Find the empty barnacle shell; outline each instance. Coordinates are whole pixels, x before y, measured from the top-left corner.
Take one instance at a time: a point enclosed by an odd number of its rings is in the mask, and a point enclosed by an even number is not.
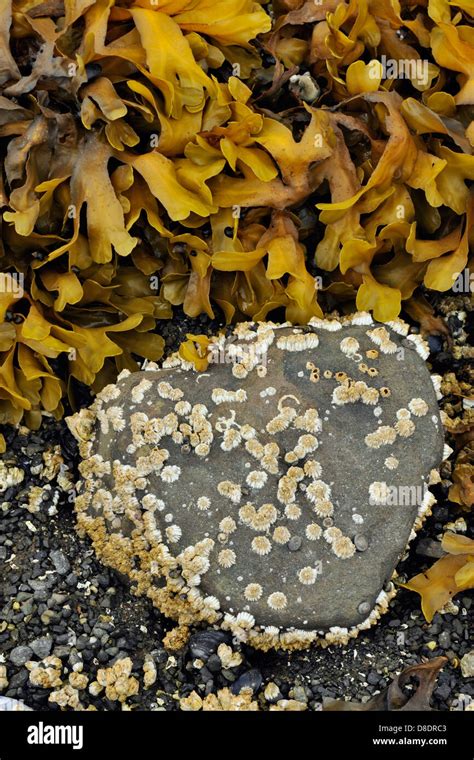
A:
[[[197,621],[219,626],[254,646],[297,647],[319,640],[329,643],[343,642],[377,621],[395,590],[382,591],[413,531],[430,510],[431,494],[420,503],[397,503],[397,491],[406,487],[415,489],[436,480],[431,474],[443,456],[442,426],[428,370],[417,351],[405,351],[403,374],[394,352],[404,341],[402,330],[376,324],[369,315],[360,314],[342,321],[316,319],[303,329],[269,323],[238,325],[235,337],[249,349],[234,362],[213,362],[200,376],[178,355],[166,362],[166,366],[125,374],[97,398],[91,408],[70,418],[69,427],[81,444],[81,485],[75,504],[79,529],[89,536],[100,559],[130,579],[134,592],[147,595],[164,613],[184,626]],[[362,356],[377,361],[377,374],[364,370],[364,380],[352,379]],[[332,380],[314,384],[316,363],[320,376]],[[359,538],[362,524],[366,544]]]

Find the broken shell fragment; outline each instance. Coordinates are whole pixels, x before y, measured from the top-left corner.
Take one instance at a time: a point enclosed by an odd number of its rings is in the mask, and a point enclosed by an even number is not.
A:
[[[164,368],[122,374],[116,385],[99,394],[90,409],[73,416],[68,423],[79,444],[82,459],[76,508],[79,529],[89,536],[100,559],[130,579],[133,592],[148,596],[162,612],[182,625],[204,622],[230,631],[253,646],[293,648],[346,641],[376,622],[395,590],[388,583],[412,533],[429,511],[426,484],[443,457],[442,430],[434,387],[422,355],[424,347],[417,339],[417,351],[405,351],[403,374],[396,353],[405,337],[388,325],[377,325],[366,315],[338,320],[315,320],[303,328],[267,323],[247,323],[245,337],[231,336],[233,345],[243,339],[247,353],[236,353],[242,366],[246,355],[259,355],[259,365],[248,362],[241,374],[231,362],[212,363],[204,375],[195,372],[175,354]],[[377,361],[377,375],[357,379],[361,355]],[[314,384],[307,368],[318,367],[321,381]]]

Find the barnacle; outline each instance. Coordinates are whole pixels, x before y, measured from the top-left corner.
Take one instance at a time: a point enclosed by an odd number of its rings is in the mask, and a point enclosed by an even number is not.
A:
[[[229,568],[235,564],[235,560],[236,556],[234,551],[230,549],[224,549],[219,553],[218,557],[218,561],[221,566],[225,568]]]
[[[291,536],[290,532],[286,526],[278,526],[274,531],[272,536],[274,541],[278,544],[286,544],[290,540]]]
[[[244,593],[245,598],[249,601],[257,601],[262,597],[263,590],[261,585],[257,583],[251,583],[246,586]]]
[[[420,417],[426,415],[428,411],[428,407],[426,403],[423,399],[419,398],[415,398],[410,401],[408,406],[410,410],[415,416]]]
[[[251,545],[252,551],[259,555],[263,556],[268,554],[271,550],[272,546],[270,541],[267,537],[263,536],[257,536],[252,540]]]
[[[410,436],[414,434],[415,429],[415,425],[413,421],[409,419],[402,419],[404,418],[398,420],[394,427],[397,432],[400,436],[405,438]]]
[[[338,536],[331,542],[331,546],[334,553],[337,557],[343,559],[347,559],[353,556],[355,552],[356,548],[354,544],[349,537],[345,536]]]
[[[267,598],[267,603],[270,608],[274,610],[281,610],[285,608],[287,604],[287,598],[283,592],[274,592]]]
[[[306,528],[306,537],[311,541],[319,539],[322,535],[322,529],[318,524],[314,523],[310,523]]]
[[[317,573],[316,569],[309,566],[306,566],[299,571],[298,576],[299,581],[304,585],[312,585],[316,581],[317,577]]]

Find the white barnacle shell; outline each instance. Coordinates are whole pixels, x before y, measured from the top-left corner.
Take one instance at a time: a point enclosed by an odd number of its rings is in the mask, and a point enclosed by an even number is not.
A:
[[[238,362],[234,364],[233,363],[232,372],[233,376],[239,379],[244,379],[248,376],[248,371],[242,363]]]
[[[317,572],[315,568],[308,566],[306,566],[299,570],[298,575],[298,580],[304,585],[310,585],[314,584],[317,578]]]
[[[186,416],[190,414],[192,410],[192,406],[189,401],[185,401],[181,400],[176,403],[174,407],[174,411],[180,416]]]
[[[236,617],[236,621],[237,625],[245,630],[249,630],[255,626],[255,619],[253,615],[246,611],[243,611],[238,613]]]
[[[247,476],[246,481],[247,485],[254,489],[260,489],[266,484],[268,477],[267,473],[264,471],[252,470]]]
[[[395,429],[399,436],[406,438],[411,436],[415,431],[415,426],[414,422],[410,419],[403,418],[399,419],[395,425]]]
[[[224,549],[218,553],[218,564],[225,568],[230,568],[235,564],[236,560],[236,555],[234,551],[230,549]]]
[[[168,465],[163,468],[160,472],[160,476],[162,480],[168,483],[172,483],[178,480],[180,476],[181,472],[181,467],[174,465]]]
[[[356,548],[354,544],[349,537],[343,536],[335,538],[331,544],[331,548],[333,552],[338,558],[345,559],[352,557],[354,555]]]
[[[276,638],[279,636],[280,630],[278,627],[274,626],[265,626],[264,631],[266,635],[272,638]]]
[[[142,379],[137,385],[132,388],[131,394],[132,402],[135,403],[142,403],[145,393],[152,387],[152,383],[146,379]]]
[[[246,441],[245,447],[248,453],[257,459],[262,459],[265,453],[264,446],[253,437]]]
[[[185,395],[181,389],[171,387],[171,384],[166,381],[160,381],[157,386],[157,390],[158,394],[161,398],[173,400],[178,401]]]
[[[367,387],[362,394],[361,399],[364,404],[371,405],[376,405],[379,399],[379,393],[377,389],[373,387]]]
[[[400,318],[397,318],[386,323],[394,332],[404,337],[408,335],[409,329],[409,325]]]
[[[340,537],[343,535],[341,530],[335,526],[331,526],[324,531],[323,535],[325,539],[328,543],[332,543],[335,539]]]
[[[171,369],[175,368],[180,367],[184,369],[192,369],[194,365],[190,362],[183,361],[178,353],[175,352],[162,361],[162,365],[163,369]],[[150,365],[155,364],[149,361],[145,368],[144,367],[145,371],[149,371],[157,368]]]
[[[320,500],[330,499],[331,494],[331,490],[328,484],[321,480],[315,480],[309,484],[306,490],[305,494],[309,501],[313,504]]]
[[[313,408],[305,410],[304,414],[296,417],[293,422],[293,426],[297,429],[304,430],[309,433],[316,433],[322,431],[322,423],[317,410]]]
[[[209,444],[205,443],[199,443],[195,446],[194,451],[197,456],[204,457],[208,456],[210,452],[210,448]]]
[[[288,428],[294,418],[296,417],[297,413],[295,409],[291,407],[283,407],[279,414],[274,417],[267,423],[266,428],[267,432],[273,435],[277,433],[282,432]]]
[[[156,510],[160,510],[164,509],[164,502],[160,499],[154,494],[148,493],[142,497],[141,502],[142,506],[147,510],[152,512]]]
[[[397,436],[397,431],[393,428],[389,426],[381,426],[373,432],[366,435],[364,440],[368,447],[377,449],[384,445],[388,445],[393,444]]]
[[[316,523],[309,523],[306,528],[305,533],[307,539],[312,541],[320,539],[322,535],[322,528]]]
[[[315,460],[307,459],[303,467],[305,475],[312,478],[316,479],[321,477],[322,472],[322,468],[320,463]]]
[[[390,335],[386,328],[380,326],[366,332],[372,342],[378,345],[382,353],[389,354],[395,353],[397,351],[398,347],[396,343],[390,339]]]
[[[330,517],[334,514],[334,506],[332,502],[326,498],[322,500],[317,500],[314,505],[314,512],[319,516],[323,518]]]
[[[220,609],[220,601],[215,596],[211,595],[212,596],[206,596],[203,600],[205,606],[211,609],[216,611]]]
[[[339,385],[333,390],[332,397],[332,403],[337,406],[341,406],[345,404],[350,402],[349,389],[347,385]]]
[[[170,543],[177,543],[180,539],[182,535],[182,531],[180,527],[174,524],[166,528],[165,531],[166,536]]]
[[[223,496],[229,499],[236,504],[240,502],[241,498],[241,489],[239,485],[230,481],[221,481],[217,487],[218,492]]]
[[[443,454],[442,456],[444,461],[448,460],[454,450],[448,444],[444,444],[443,450]]]
[[[299,333],[279,337],[276,344],[279,349],[291,352],[297,352],[316,348],[319,344],[319,339],[316,333],[311,332],[309,333]]]
[[[205,404],[200,403],[196,403],[192,408],[192,414],[197,415],[200,417],[206,417],[208,413],[208,409]]]
[[[359,350],[360,346],[359,341],[355,338],[350,336],[342,339],[340,345],[340,349],[345,355],[349,357],[353,357]]]
[[[123,411],[121,407],[115,406],[110,406],[105,413],[107,418],[112,426],[113,430],[118,431],[124,430],[125,426],[125,420],[123,416]]]
[[[234,402],[241,403],[245,402],[247,399],[247,392],[243,389],[239,389],[235,391],[231,391],[220,388],[216,388],[212,390],[211,397],[213,401],[216,405],[224,403]]]
[[[255,515],[255,509],[254,505],[247,501],[239,510],[239,516],[243,523],[250,526],[253,519]]]
[[[411,341],[415,347],[416,350],[423,360],[426,360],[429,356],[429,348],[428,344],[420,335],[416,334],[411,334],[407,336],[407,340]]]
[[[221,520],[219,524],[219,528],[223,533],[230,534],[236,531],[237,526],[235,521],[232,517],[228,516]]]
[[[295,501],[297,486],[297,480],[287,474],[283,476],[279,479],[278,485],[277,496],[278,500],[283,504],[287,505]]]
[[[435,390],[437,400],[441,400],[443,397],[443,395],[441,391],[442,377],[441,375],[437,374],[432,374],[431,379],[433,386]]]
[[[255,530],[266,530],[278,519],[278,512],[272,503],[265,503],[255,513],[250,523],[251,527]]]
[[[419,398],[413,398],[408,405],[411,412],[417,417],[421,417],[426,415],[429,409],[428,404],[423,399]]]
[[[302,435],[298,438],[297,447],[294,447],[300,449],[304,451],[304,455],[312,452],[318,448],[319,444],[318,440],[313,434],[307,433]]]
[[[404,408],[400,408],[396,413],[396,416],[398,420],[406,419],[410,419],[411,415],[411,413],[409,409]]]
[[[250,425],[249,424],[245,424],[240,427],[240,433],[242,438],[246,441],[248,441],[255,438],[256,436],[256,432],[254,428]]]
[[[298,520],[301,516],[302,512],[301,508],[295,504],[288,504],[285,508],[284,512],[286,517],[290,520],[295,521],[293,520]]]
[[[287,599],[286,595],[282,592],[276,591],[269,595],[267,599],[267,603],[270,608],[274,610],[281,610],[286,608],[287,604]]]
[[[261,556],[264,556],[270,553],[272,546],[270,540],[265,536],[257,536],[252,540],[251,545],[252,551]]]
[[[380,481],[375,481],[369,485],[369,491],[370,503],[376,505],[381,505],[386,504],[389,498],[390,492],[389,487],[386,482]]]
[[[363,311],[359,311],[352,315],[351,322],[352,325],[373,325],[373,319],[369,312]]]
[[[419,518],[423,518],[425,515],[430,513],[431,508],[436,502],[435,497],[432,492],[427,489],[424,494],[423,498],[419,506],[418,513]]]
[[[202,496],[197,499],[197,508],[201,511],[206,511],[210,508],[211,503],[209,498],[205,496]]]
[[[342,326],[341,322],[337,319],[332,319],[326,318],[319,321],[318,327],[329,332],[336,332],[341,330]],[[309,324],[314,324],[311,320]]]
[[[108,384],[97,394],[96,398],[106,403],[119,397],[121,394],[120,388],[116,385],[112,384]]]
[[[263,589],[261,585],[255,582],[251,582],[245,587],[244,594],[245,598],[249,601],[258,601],[261,597],[263,593]]]
[[[273,540],[278,544],[282,545],[286,544],[290,540],[291,536],[290,532],[286,526],[277,526],[273,532]]]
[[[221,449],[225,451],[230,451],[237,447],[240,443],[242,439],[240,433],[237,429],[233,428],[229,428],[224,431],[223,438],[221,445]]]

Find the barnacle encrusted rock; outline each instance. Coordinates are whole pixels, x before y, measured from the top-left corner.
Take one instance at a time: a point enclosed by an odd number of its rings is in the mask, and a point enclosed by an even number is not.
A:
[[[91,407],[69,418],[69,426],[80,442],[82,476],[76,501],[79,528],[89,535],[101,560],[130,578],[134,592],[148,595],[159,608],[182,625],[200,621],[217,624],[258,647],[300,647],[316,639],[329,643],[344,640],[376,622],[394,592],[391,575],[411,536],[434,501],[428,487],[432,473],[442,459],[443,437],[434,384],[424,360],[427,346],[400,321],[380,326],[363,312],[341,321],[313,319],[307,327],[244,322],[230,334],[216,337],[211,347],[213,361],[202,375],[175,354],[160,369],[152,363],[138,373],[122,372],[116,385],[106,386]]]

